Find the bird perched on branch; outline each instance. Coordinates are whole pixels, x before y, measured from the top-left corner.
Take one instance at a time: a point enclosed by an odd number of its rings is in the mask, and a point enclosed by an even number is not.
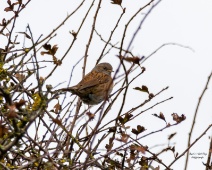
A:
[[[111,77],[111,73],[113,70],[112,66],[108,63],[101,63],[97,65],[88,73],[88,74],[84,76],[82,80],[76,85],[74,86],[62,89],[60,90],[64,91],[68,91],[72,93],[73,94],[75,94],[80,97],[80,98],[83,102],[84,103],[90,105],[95,105],[100,103],[105,100],[107,100],[113,88],[113,80]]]

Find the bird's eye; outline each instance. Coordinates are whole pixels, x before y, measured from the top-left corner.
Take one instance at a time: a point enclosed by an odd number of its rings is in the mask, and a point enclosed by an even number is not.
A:
[[[108,68],[104,67],[104,71],[105,70]]]

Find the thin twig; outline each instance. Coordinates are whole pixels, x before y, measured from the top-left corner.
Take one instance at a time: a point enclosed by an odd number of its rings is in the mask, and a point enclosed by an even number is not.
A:
[[[212,76],[212,71],[209,76],[205,86],[203,90],[201,96],[200,94],[199,100],[196,107],[195,112],[193,119],[191,128],[189,134],[188,142],[187,147],[190,148],[191,139],[194,128],[194,127],[196,120],[197,115],[199,108],[200,104],[205,93],[208,87],[209,81],[210,83],[210,79]],[[189,149],[186,156],[185,166],[184,169],[185,170],[187,169],[189,154]]]

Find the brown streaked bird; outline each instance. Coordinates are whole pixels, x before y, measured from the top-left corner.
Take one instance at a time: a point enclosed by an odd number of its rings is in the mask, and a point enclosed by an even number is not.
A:
[[[69,91],[73,94],[75,94],[80,97],[80,98],[83,102],[84,103],[90,105],[95,105],[100,103],[105,100],[107,100],[113,88],[113,79],[111,78],[112,66],[108,63],[101,63],[97,65],[86,75],[85,75],[83,79],[76,85],[68,88],[62,89],[64,91]]]

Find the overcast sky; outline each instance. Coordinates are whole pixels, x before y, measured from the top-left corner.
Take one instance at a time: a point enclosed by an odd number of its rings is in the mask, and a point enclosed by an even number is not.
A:
[[[126,111],[133,107],[135,103],[139,103],[138,99],[143,100],[147,97],[145,93],[139,93],[131,88],[137,86],[146,85],[152,93],[156,93],[168,85],[169,89],[160,96],[152,101],[151,105],[169,97],[173,96],[173,99],[145,113],[141,118],[136,120],[135,124],[139,122],[150,131],[159,129],[165,126],[163,122],[152,116],[152,114],[163,112],[169,122],[172,122],[171,113],[185,114],[187,119],[179,125],[153,136],[143,139],[142,142],[148,143],[150,147],[159,144],[167,144],[167,136],[173,132],[177,132],[176,137],[172,141],[176,148],[177,152],[181,153],[186,149],[188,136],[193,118],[198,99],[202,92],[212,68],[212,1],[208,0],[163,0],[151,13],[146,20],[131,47],[133,54],[139,56],[147,56],[164,43],[176,43],[187,47],[181,47],[177,45],[171,45],[164,47],[143,64],[147,71],[136,81],[131,86],[130,92],[131,96],[127,98],[127,106],[123,109]],[[15,27],[15,32],[25,31],[27,24],[29,24],[35,39],[41,35],[45,36],[61,23],[62,20],[78,6],[81,1],[75,1],[33,0],[19,17]],[[54,86],[65,81],[67,82],[61,86],[66,87],[72,67],[84,55],[90,32],[91,25],[98,1],[96,1],[92,11],[88,18],[76,43],[65,59],[62,66],[48,82]],[[72,39],[69,31],[77,30],[81,21],[92,0],[88,0],[78,12],[57,32],[57,36],[51,41],[51,44],[57,44],[59,48],[57,52],[57,57],[61,58],[69,46]],[[109,0],[103,0],[97,22],[96,30],[107,40],[110,33],[121,13],[122,9],[117,5],[112,5]],[[192,141],[194,141],[212,122],[212,82],[210,82],[207,90],[200,107],[198,114]],[[122,5],[126,9],[126,13],[115,34],[111,41],[114,44],[121,41],[125,24],[134,13],[144,4],[149,1],[130,0],[132,1],[123,0]],[[88,53],[88,63],[86,72],[89,72],[93,67],[102,50],[104,43],[100,41],[98,36],[94,33],[93,41]],[[189,151],[194,154],[201,153],[208,153],[209,143],[211,134],[211,130]],[[130,26],[128,30],[124,47],[126,48],[145,12],[148,8],[139,14]],[[119,60],[117,58],[118,50],[111,50],[101,62],[110,62],[116,69]],[[202,159],[194,159],[190,157],[188,169],[204,169],[202,162],[206,162],[208,154]],[[81,77],[81,69],[83,62],[75,69],[71,85],[77,84]],[[0,16],[2,21],[2,16],[10,18],[11,14],[3,12],[7,2],[0,1]],[[184,165],[185,157],[180,159],[182,160],[175,163],[172,168],[177,169],[183,169]],[[169,153],[165,153],[163,159],[167,159],[168,154],[171,159],[164,162],[168,164],[174,159]],[[7,42],[0,35],[0,43]],[[49,73],[44,71],[43,78]],[[49,56],[40,56],[47,60]],[[128,68],[131,65],[127,64]]]

